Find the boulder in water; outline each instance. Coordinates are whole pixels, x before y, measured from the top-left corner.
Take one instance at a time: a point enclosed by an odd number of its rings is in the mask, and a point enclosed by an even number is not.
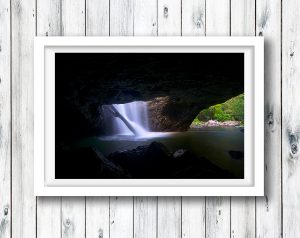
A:
[[[95,148],[89,147],[83,147],[85,148],[71,149],[56,149],[55,170],[55,177],[59,179],[81,179],[79,178],[86,179],[112,178],[129,178],[132,176],[119,165],[114,163],[106,158],[104,156],[100,151]]]
[[[143,146],[139,146],[132,150],[123,151],[119,152],[114,152],[107,157],[113,162],[119,164],[130,172],[134,178],[162,178],[166,176],[166,172],[165,168],[168,161],[171,159],[170,154],[166,147],[161,143],[153,142],[149,145]]]
[[[208,160],[204,157],[199,157],[187,150],[179,149],[173,155],[172,167],[172,171],[171,178],[192,179],[213,179],[230,178],[234,178],[234,175],[227,171],[222,169]]]
[[[234,175],[218,167],[205,158],[197,156],[191,152],[185,149],[180,149],[171,154],[163,144],[158,142],[153,142],[149,145],[145,146],[139,146],[132,150],[112,153],[108,157],[113,163],[120,164],[125,169],[129,171],[133,178],[142,178],[146,179],[153,178],[157,179],[162,178],[170,178],[193,179],[197,178],[201,179],[212,178],[234,178]]]

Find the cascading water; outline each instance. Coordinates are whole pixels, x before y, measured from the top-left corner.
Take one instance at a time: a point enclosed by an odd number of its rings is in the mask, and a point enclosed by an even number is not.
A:
[[[116,116],[113,119],[113,123],[114,129],[116,134],[121,135],[125,135],[146,136],[149,131],[148,113],[147,106],[147,102],[140,101],[136,101],[134,102],[123,104],[114,104],[112,105],[117,112],[118,113],[122,115]]]

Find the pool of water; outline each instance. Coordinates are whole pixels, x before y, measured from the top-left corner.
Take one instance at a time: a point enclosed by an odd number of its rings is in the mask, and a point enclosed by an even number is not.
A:
[[[141,145],[147,145],[154,141],[163,143],[172,153],[180,149],[185,149],[190,151],[199,156],[205,157],[218,166],[233,173],[238,178],[243,178],[244,172],[244,158],[233,158],[228,151],[233,151],[244,152],[244,134],[241,128],[219,128],[207,128],[195,129],[184,132],[175,132],[161,133],[151,132],[146,135],[138,137],[125,135],[105,136],[87,138],[80,142],[80,146],[95,146],[106,156],[116,151],[123,151],[133,149]]]

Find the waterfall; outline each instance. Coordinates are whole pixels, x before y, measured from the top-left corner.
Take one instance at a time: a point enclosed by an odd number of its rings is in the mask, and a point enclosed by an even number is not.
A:
[[[119,135],[131,135],[135,134],[137,136],[142,136],[146,135],[149,131],[148,113],[147,106],[147,102],[140,101],[136,101],[134,102],[123,104],[114,104],[112,105],[117,112],[118,113],[122,115],[120,116],[115,116],[112,120],[114,121],[112,121],[114,128],[115,133]]]

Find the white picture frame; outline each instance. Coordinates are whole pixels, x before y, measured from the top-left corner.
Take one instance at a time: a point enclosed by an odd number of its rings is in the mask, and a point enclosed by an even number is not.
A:
[[[263,37],[36,37],[34,41],[34,195],[39,196],[264,196],[264,44]],[[244,167],[245,174],[244,179],[113,179],[55,179],[54,173],[55,151],[55,102],[55,69],[54,58],[55,52],[137,52],[141,51],[146,52],[150,49],[160,52],[243,52],[245,56],[244,73],[245,79],[244,83],[245,103],[245,141],[244,148],[245,152]]]

